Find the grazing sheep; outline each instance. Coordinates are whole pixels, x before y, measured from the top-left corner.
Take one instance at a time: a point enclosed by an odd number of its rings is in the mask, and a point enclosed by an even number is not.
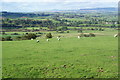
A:
[[[45,40],[48,42],[49,40],[50,39]]]
[[[60,38],[58,38],[58,41],[60,41]]]
[[[118,37],[118,34],[115,34],[114,37]]]
[[[35,41],[38,43],[39,41],[40,40]]]
[[[33,40],[32,37],[31,40]]]
[[[59,38],[58,36],[57,39]]]
[[[80,39],[80,36],[78,36],[78,39]]]

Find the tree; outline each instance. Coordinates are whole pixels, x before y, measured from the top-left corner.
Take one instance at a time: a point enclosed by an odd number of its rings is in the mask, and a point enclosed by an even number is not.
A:
[[[12,40],[11,36],[7,36],[5,39],[5,41],[12,41]]]
[[[47,33],[46,36],[46,38],[52,38],[52,34],[51,33]]]
[[[30,40],[32,37],[32,39],[36,39],[37,35],[33,33],[29,33],[27,34],[26,34],[21,37],[23,41],[24,40]]]

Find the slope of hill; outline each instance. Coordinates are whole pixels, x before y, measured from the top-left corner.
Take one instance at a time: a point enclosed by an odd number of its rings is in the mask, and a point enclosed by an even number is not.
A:
[[[91,10],[94,11],[92,10],[99,11],[117,11],[118,9],[119,8],[112,7],[108,7],[106,8],[95,8],[83,9],[79,9],[82,10]]]
[[[114,7],[109,7],[105,8],[95,8],[83,9],[69,10],[54,10],[48,11],[48,14],[46,10],[46,12],[33,12],[29,13],[15,12],[5,12],[7,11],[0,12],[0,13],[2,16],[3,17],[10,18],[14,18],[27,17],[32,17],[45,16],[49,16],[54,15],[54,12],[94,12],[92,11],[101,12],[111,12],[118,11],[118,9]],[[49,14],[49,12],[50,12],[50,13]]]

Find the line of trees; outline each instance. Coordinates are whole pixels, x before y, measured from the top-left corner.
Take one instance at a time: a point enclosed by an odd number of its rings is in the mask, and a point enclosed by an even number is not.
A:
[[[27,33],[29,34],[25,34],[21,36],[12,37],[10,36],[4,37],[0,37],[0,41],[7,41],[20,40],[25,40],[36,39],[37,37],[37,35],[33,33]]]
[[[111,21],[111,24],[99,24],[102,22],[91,20],[93,21],[74,21],[63,19],[55,19],[57,22],[54,21],[49,19],[43,20],[28,19],[12,19],[6,18],[8,19],[2,19],[2,25],[1,25],[3,29],[9,29],[24,28],[25,29],[27,27],[38,27],[43,28],[41,27],[46,27],[51,30],[55,30],[58,28],[56,27],[63,26],[68,26],[83,27],[91,27],[89,26],[94,27],[106,27],[113,28],[117,27],[118,22],[117,21],[116,25],[114,21]]]

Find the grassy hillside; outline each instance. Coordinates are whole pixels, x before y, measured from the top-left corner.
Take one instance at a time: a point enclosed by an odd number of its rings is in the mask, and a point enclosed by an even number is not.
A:
[[[49,43],[45,41],[47,40],[43,38],[39,38],[40,42],[36,44],[36,40],[30,41],[31,40],[21,41],[4,41],[3,44],[3,78],[114,78],[116,77],[117,79],[118,69],[118,58],[117,60],[118,54],[117,55],[118,51],[117,45],[118,43],[118,39],[111,36],[100,36],[96,37],[91,37],[78,39],[75,37],[66,38],[66,37],[61,38],[61,41],[59,41],[55,38],[50,39]]]

